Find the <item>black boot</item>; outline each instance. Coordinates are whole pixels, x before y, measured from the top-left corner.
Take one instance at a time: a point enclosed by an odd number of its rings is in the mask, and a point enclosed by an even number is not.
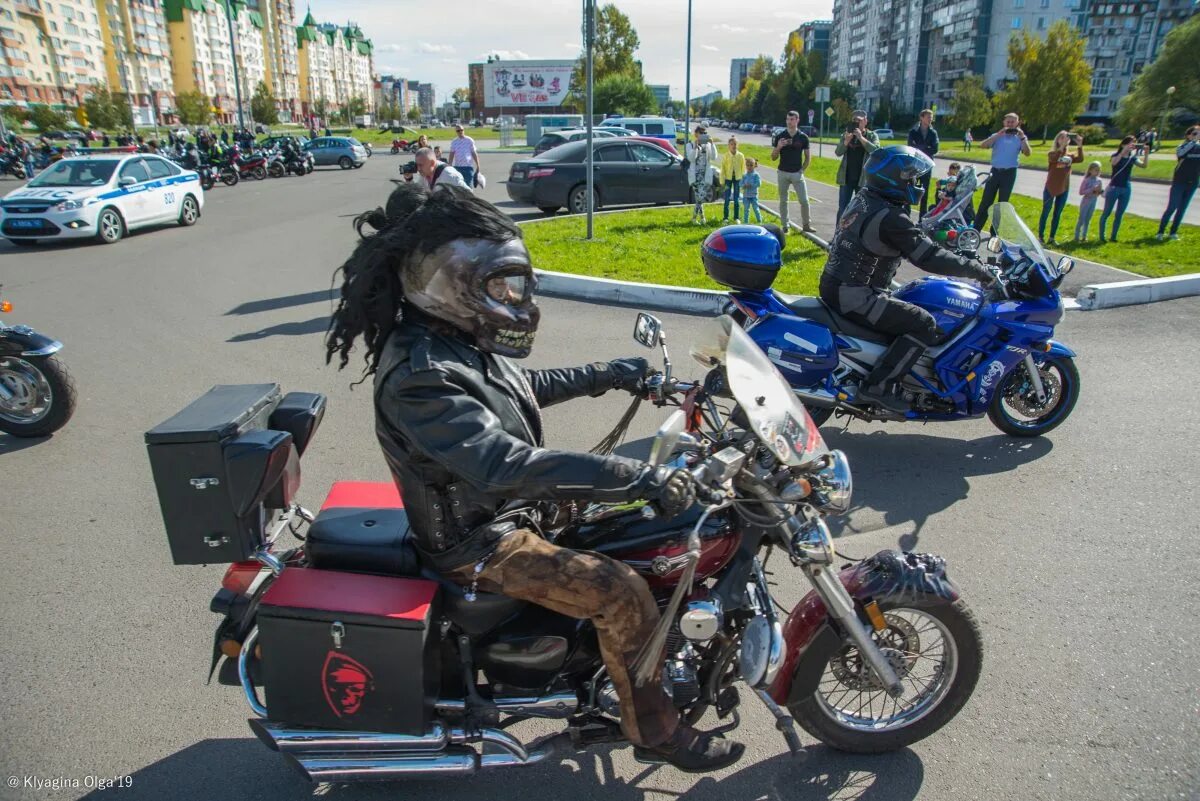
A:
[[[681,724],[667,741],[655,747],[635,747],[635,759],[640,762],[651,764],[667,763],[684,772],[699,773],[714,771],[730,766],[739,760],[744,752],[744,746],[740,743],[703,732],[686,725]]]
[[[925,350],[925,345],[911,335],[904,335],[893,341],[861,385],[855,400],[857,405],[873,404],[882,406],[894,412],[903,413],[909,410],[909,406],[899,395],[897,390],[900,382],[916,363]]]

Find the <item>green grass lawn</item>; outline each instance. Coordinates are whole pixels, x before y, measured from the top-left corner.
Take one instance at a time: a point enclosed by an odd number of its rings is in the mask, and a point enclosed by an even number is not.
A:
[[[582,216],[567,216],[523,225],[524,237],[532,255],[534,266],[540,269],[627,281],[715,289],[723,288],[707,277],[700,259],[700,246],[705,236],[720,225],[721,205],[714,203],[706,206],[707,225],[691,224],[691,207],[650,208],[596,215],[594,219],[594,240],[586,241],[586,219]],[[819,277],[825,261],[825,252],[800,236],[792,235],[783,253],[783,268],[774,286],[782,292],[815,295]]]

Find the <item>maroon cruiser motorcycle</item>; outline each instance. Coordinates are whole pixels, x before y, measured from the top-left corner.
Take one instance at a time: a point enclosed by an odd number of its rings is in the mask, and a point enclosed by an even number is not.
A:
[[[249,724],[257,736],[312,781],[333,782],[453,775],[542,762],[557,751],[621,741],[618,698],[606,674],[592,625],[514,599],[461,588],[424,569],[414,549],[400,498],[393,484],[337,483],[315,517],[296,502],[301,457],[324,413],[325,398],[264,385],[217,387],[145,436],[174,561],[178,564],[231,563],[210,608],[222,618],[215,634],[210,674],[242,690],[253,714]],[[705,503],[674,519],[658,517],[643,503],[570,507],[511,502],[500,512],[563,546],[607,554],[642,573],[658,598],[663,619],[639,656],[634,681],[661,676],[684,720],[732,732],[739,724],[739,705],[750,696],[768,707],[793,754],[803,753],[796,726],[834,748],[859,753],[886,752],[912,744],[945,726],[968,701],[980,676],[982,653],[979,626],[939,557],[886,550],[842,568],[823,515],[847,511],[852,479],[845,455],[827,448],[816,426],[767,357],[729,317],[715,319],[711,338],[692,349],[708,374],[700,384],[674,379],[659,321],[640,314],[634,338],[650,348],[663,344],[664,370],[647,381],[657,406],[678,406],[654,439],[650,461],[687,466],[707,489]],[[789,562],[814,588],[784,619],[777,615],[765,575],[770,558],[777,576]],[[561,720],[561,731],[524,743],[508,727],[533,717]]]

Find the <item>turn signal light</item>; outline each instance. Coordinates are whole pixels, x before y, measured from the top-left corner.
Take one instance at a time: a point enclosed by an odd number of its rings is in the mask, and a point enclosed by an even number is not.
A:
[[[222,654],[230,658],[237,658],[241,651],[242,646],[240,642],[232,639],[223,639],[220,643],[220,649]]]
[[[864,610],[873,627],[876,632],[881,632],[887,629],[887,625],[883,615],[876,601],[873,600],[864,605]]]
[[[0,301],[0,312],[6,313],[11,312],[13,307],[10,301]]]
[[[1051,345],[1048,341],[1043,343],[1036,343],[1031,346],[1031,348],[1043,352],[1049,352],[1051,348]]]

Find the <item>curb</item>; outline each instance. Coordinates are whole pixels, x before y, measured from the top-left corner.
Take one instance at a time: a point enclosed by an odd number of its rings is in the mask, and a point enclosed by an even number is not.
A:
[[[1200,273],[1180,276],[1135,280],[1089,285],[1082,288],[1077,297],[1080,308],[1087,310],[1093,310],[1145,304],[1185,297],[1200,295]]]

